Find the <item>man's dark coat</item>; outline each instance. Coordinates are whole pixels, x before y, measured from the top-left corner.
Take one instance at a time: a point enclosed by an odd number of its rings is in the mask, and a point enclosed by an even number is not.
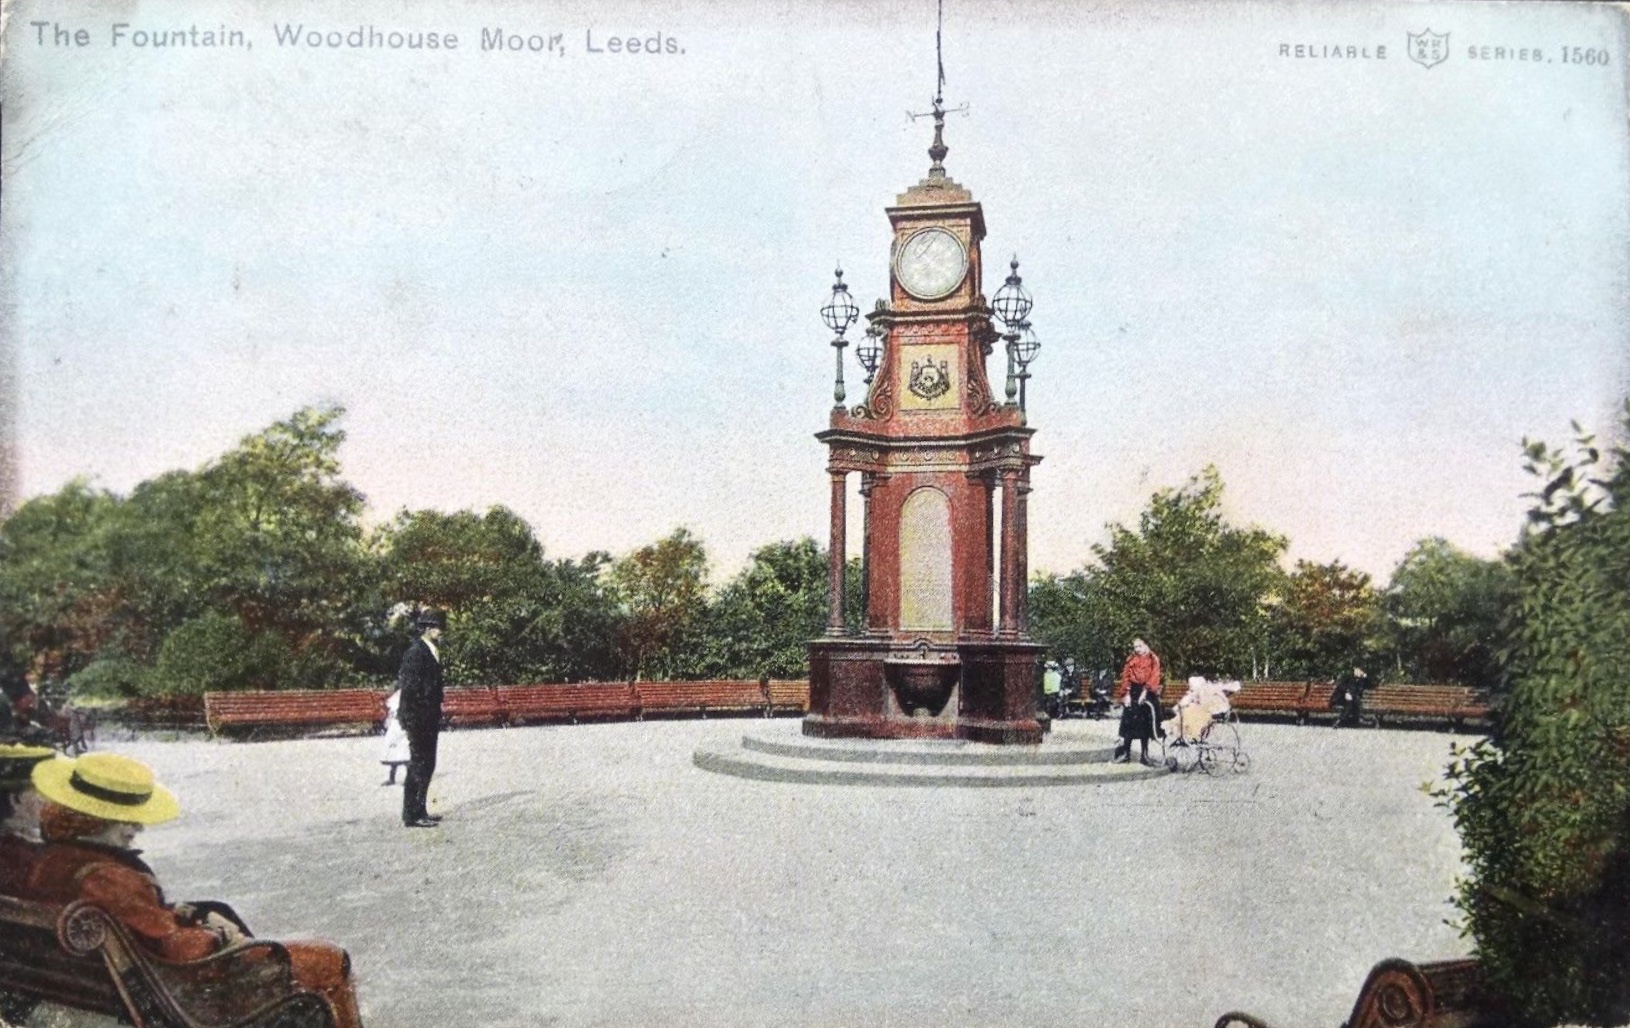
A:
[[[404,655],[396,684],[400,692],[398,719],[409,738],[432,737],[439,733],[444,689],[443,669],[426,642],[421,638],[415,640]]]

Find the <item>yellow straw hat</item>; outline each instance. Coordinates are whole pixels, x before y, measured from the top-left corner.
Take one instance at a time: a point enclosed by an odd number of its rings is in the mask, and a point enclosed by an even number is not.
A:
[[[56,756],[56,751],[50,747],[29,745],[18,743],[0,743],[0,791],[15,792],[27,788],[31,783],[32,768],[38,763]]]
[[[91,753],[74,760],[43,761],[34,768],[32,780],[37,791],[47,799],[72,810],[105,820],[148,825],[161,823],[177,817],[180,812],[179,802],[171,792],[155,782],[152,772],[147,766],[129,758],[107,753]]]

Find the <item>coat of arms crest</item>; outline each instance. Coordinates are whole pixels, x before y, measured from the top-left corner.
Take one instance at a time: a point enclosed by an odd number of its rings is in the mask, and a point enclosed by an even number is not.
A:
[[[1408,33],[1408,53],[1410,58],[1424,67],[1430,68],[1442,62],[1449,56],[1449,33],[1435,34],[1429,28],[1420,33]]]
[[[924,362],[913,361],[908,386],[909,390],[924,401],[932,401],[945,394],[950,388],[950,379],[947,361],[935,362],[930,359]]]

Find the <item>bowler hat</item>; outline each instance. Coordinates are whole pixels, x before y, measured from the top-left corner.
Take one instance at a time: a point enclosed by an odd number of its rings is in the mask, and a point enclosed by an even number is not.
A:
[[[56,751],[50,747],[29,745],[20,743],[0,743],[0,792],[18,792],[31,785],[31,774],[35,765],[56,756]]]
[[[426,608],[418,613],[415,619],[415,625],[421,629],[432,627],[445,630],[445,612],[435,608]]]
[[[148,825],[171,820],[180,814],[179,804],[174,794],[155,782],[151,769],[135,760],[110,753],[89,753],[75,760],[57,760],[40,763],[33,769],[32,780],[37,791],[51,801],[75,811],[105,820]]]

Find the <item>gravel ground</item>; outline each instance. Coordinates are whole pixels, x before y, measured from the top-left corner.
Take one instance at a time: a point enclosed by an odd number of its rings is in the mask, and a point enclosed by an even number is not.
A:
[[[183,801],[184,817],[140,839],[172,898],[225,898],[265,937],[329,937],[352,950],[368,1028],[566,1025],[1142,1025],[1206,1028],[1225,1010],[1245,1009],[1275,1024],[1338,1025],[1345,1017],[1369,966],[1388,955],[1426,960],[1463,953],[1448,901],[1462,858],[1450,820],[1421,788],[1441,775],[1454,737],[1439,733],[1247,724],[1242,733],[1255,763],[1242,777],[1181,776],[1089,787],[947,790],[764,783],[705,773],[690,764],[698,742],[745,728],[743,721],[677,721],[444,733],[431,807],[447,817],[439,830],[403,830],[397,789],[384,787],[375,737],[234,743],[195,740],[103,743],[150,763]],[[1069,721],[1059,734],[1106,734],[1107,724]]]

